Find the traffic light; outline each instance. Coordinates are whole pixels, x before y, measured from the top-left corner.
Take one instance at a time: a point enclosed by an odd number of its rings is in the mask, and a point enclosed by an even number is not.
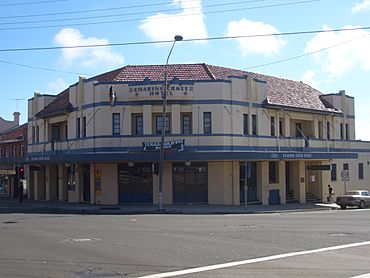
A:
[[[19,167],[18,169],[19,179],[24,179],[24,167]]]

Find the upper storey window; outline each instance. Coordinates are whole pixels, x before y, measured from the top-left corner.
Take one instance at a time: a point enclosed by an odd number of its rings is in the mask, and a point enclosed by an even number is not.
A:
[[[143,127],[143,115],[141,114],[135,114],[137,115],[133,115],[132,126],[132,131],[133,135],[143,135],[144,131]]]
[[[161,134],[162,132],[162,123],[163,125],[162,119],[162,115],[158,116],[156,116],[156,134]],[[169,115],[166,115],[165,120],[165,133],[168,134],[170,133],[170,119]]]
[[[212,123],[211,112],[204,112],[203,116],[204,126],[204,134],[212,134]]]

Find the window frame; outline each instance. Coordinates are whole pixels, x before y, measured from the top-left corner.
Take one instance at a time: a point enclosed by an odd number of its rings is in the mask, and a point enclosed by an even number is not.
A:
[[[212,134],[212,113],[210,112],[203,112],[203,130],[204,134]]]
[[[119,136],[121,133],[121,114],[119,113],[112,113],[112,135],[115,136]]]
[[[257,120],[257,116],[256,114],[252,114],[252,128],[251,126],[252,130],[252,135],[253,135],[257,136],[258,134],[258,127]]]
[[[182,114],[181,117],[182,131],[181,129],[182,134],[192,134],[192,116],[193,115],[185,113],[187,114]],[[186,125],[186,118],[188,118],[188,122]]]
[[[81,124],[80,117],[77,117],[76,120],[76,138],[81,138]]]
[[[249,135],[249,114],[245,113],[243,115],[243,134],[245,135]]]
[[[156,115],[156,121],[155,130],[158,135],[162,134],[162,128],[160,128],[162,125],[162,115]],[[167,114],[165,117],[165,134],[170,134],[171,132],[171,122],[170,115]]]
[[[276,136],[275,120],[275,118],[276,117],[272,116],[270,118],[270,135],[274,137]]]
[[[137,114],[133,116],[134,118],[134,123],[133,121],[134,127],[133,133],[134,135],[138,135],[140,136],[144,134],[144,119],[142,114]],[[140,121],[137,120],[141,119],[140,120]]]
[[[86,138],[87,135],[86,130],[87,127],[86,116],[83,116],[82,121],[82,138]]]
[[[358,163],[358,178],[359,180],[363,180],[364,178],[364,164],[362,163]]]
[[[331,181],[337,181],[337,164],[331,164]]]

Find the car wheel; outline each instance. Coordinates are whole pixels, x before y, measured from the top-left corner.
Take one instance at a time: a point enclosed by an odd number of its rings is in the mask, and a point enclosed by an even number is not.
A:
[[[341,209],[346,209],[346,205],[341,205],[341,207],[340,205]]]
[[[359,206],[360,210],[361,209],[365,208],[365,203],[362,199],[362,201],[360,201]]]

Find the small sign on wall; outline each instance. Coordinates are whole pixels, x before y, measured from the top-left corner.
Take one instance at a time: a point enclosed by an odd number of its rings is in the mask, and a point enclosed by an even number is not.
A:
[[[101,176],[101,169],[95,169],[95,194],[96,196],[100,196],[102,195],[102,191]]]
[[[310,177],[310,181],[313,182],[315,182],[315,175],[311,175]]]

